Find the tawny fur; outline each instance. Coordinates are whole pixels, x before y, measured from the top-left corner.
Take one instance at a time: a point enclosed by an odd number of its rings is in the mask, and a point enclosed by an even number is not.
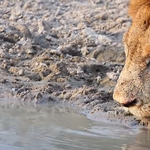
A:
[[[149,5],[150,1],[150,0],[130,0],[128,12],[131,17],[134,18],[140,7],[144,6],[145,5]]]
[[[126,57],[126,59],[124,67],[121,73],[116,86],[114,90],[114,96],[113,94],[114,100],[115,100],[122,104],[126,104],[132,102],[133,100],[137,100],[135,104],[131,106],[128,106],[128,110],[133,114],[139,117],[150,117],[150,65],[148,65],[148,64],[150,60],[150,0],[130,0],[129,7],[129,14],[132,19],[132,24],[128,31],[124,34],[124,42]]]

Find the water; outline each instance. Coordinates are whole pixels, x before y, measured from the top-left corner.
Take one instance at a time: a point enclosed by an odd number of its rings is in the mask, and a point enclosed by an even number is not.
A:
[[[84,115],[80,114],[74,110],[66,107],[60,106],[45,105],[41,106],[37,106],[9,105],[0,106],[0,150],[150,150],[150,134],[149,130],[132,129],[124,126],[107,123],[92,121],[86,118]]]

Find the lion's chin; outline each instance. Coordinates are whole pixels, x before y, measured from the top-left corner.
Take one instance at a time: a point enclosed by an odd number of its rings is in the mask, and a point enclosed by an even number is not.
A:
[[[148,105],[143,105],[141,106],[132,106],[127,108],[123,108],[125,109],[125,111],[129,112],[135,116],[135,117],[140,118],[150,118],[150,106]]]

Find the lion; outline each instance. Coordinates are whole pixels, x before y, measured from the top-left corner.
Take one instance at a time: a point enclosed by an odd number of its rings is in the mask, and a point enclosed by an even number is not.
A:
[[[118,102],[123,106],[132,114],[138,117],[143,118],[150,118],[150,0],[130,0],[129,4],[128,13],[131,18],[132,22],[130,27],[128,31],[124,34],[123,39],[124,46],[126,58],[125,62],[124,67],[119,77],[113,93],[113,99]]]

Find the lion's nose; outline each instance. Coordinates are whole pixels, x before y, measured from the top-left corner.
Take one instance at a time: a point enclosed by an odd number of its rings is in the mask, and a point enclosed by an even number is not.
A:
[[[137,104],[137,99],[131,99],[133,100],[129,100],[123,103],[120,103],[121,105],[125,107],[129,107],[133,106]]]

